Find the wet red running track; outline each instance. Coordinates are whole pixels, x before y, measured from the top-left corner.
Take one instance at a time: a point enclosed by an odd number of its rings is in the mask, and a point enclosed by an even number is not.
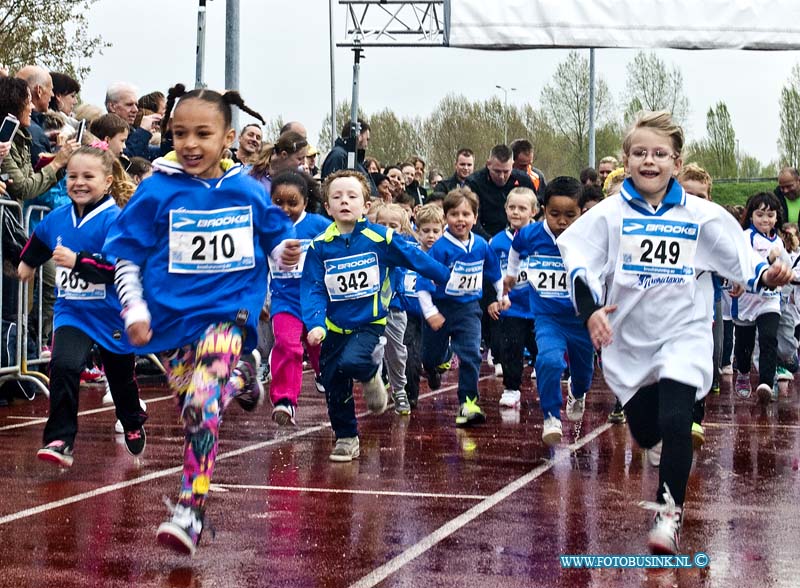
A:
[[[221,449],[207,514],[217,536],[206,532],[194,559],[171,553],[155,544],[155,530],[168,514],[161,497],[175,498],[178,489],[182,436],[166,387],[157,384],[143,389],[150,415],[146,453],[138,462],[129,456],[113,430],[113,412],[101,406],[102,387],[83,389],[74,467],[65,472],[35,459],[47,406],[45,397],[0,410],[0,586],[5,587],[363,587],[605,587],[609,586],[794,587],[800,585],[799,420],[796,392],[765,408],[732,396],[729,378],[719,396],[708,397],[705,446],[695,454],[682,537],[683,554],[708,553],[709,567],[667,571],[625,570],[563,570],[558,556],[565,554],[644,554],[651,513],[636,506],[640,499],[652,500],[658,476],[631,439],[626,427],[605,424],[613,397],[597,379],[580,429],[570,429],[552,458],[541,442],[541,417],[531,388],[525,389],[522,410],[500,413],[497,404],[503,383],[483,371],[481,403],[490,418],[485,426],[466,431],[455,429],[454,373],[446,375],[442,391],[424,394],[411,418],[392,413],[360,419],[361,459],[348,465],[328,462],[332,439],[322,399],[307,374],[296,428],[278,431],[266,407],[251,415],[232,404],[223,425]]]

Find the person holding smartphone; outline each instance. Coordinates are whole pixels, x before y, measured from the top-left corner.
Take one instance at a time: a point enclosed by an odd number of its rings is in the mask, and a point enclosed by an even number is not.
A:
[[[28,128],[31,123],[32,102],[28,85],[24,80],[6,77],[0,79],[0,121],[10,114],[19,119],[19,126],[11,141],[9,152],[0,165],[0,173],[6,174],[11,181],[6,188],[10,196],[20,202],[34,198],[56,185],[58,172],[64,168],[69,157],[78,144],[70,140],[58,151],[53,160],[38,171],[34,172],[30,154],[32,141]]]

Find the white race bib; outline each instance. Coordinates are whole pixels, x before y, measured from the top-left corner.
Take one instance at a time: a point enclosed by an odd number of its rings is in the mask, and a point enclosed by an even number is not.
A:
[[[520,260],[520,265],[515,285],[513,286],[513,290],[520,290],[527,287],[529,278],[528,259],[526,258]],[[501,258],[501,272],[504,277],[506,276],[508,264],[507,258]]]
[[[105,299],[106,295],[106,288],[105,284],[98,284],[92,283],[80,278],[71,269],[61,266],[56,266],[56,276],[57,296],[61,298],[76,300],[96,300]]]
[[[342,301],[368,297],[380,292],[380,271],[377,253],[364,253],[357,255],[325,261],[325,284],[331,301]]]
[[[169,252],[169,272],[194,274],[199,273],[214,273],[239,271],[255,267],[252,206],[244,206],[204,211],[170,210]]]
[[[446,285],[445,292],[447,295],[460,297],[463,296],[480,295],[482,291],[483,269],[483,260],[479,261],[469,262],[456,261],[451,271],[450,277]]]
[[[695,276],[695,256],[699,231],[699,226],[695,223],[664,219],[633,219],[627,218],[622,221],[620,244],[620,270],[626,273],[668,276]]]
[[[297,266],[293,269],[288,271],[281,270],[277,263],[270,256],[268,259],[271,277],[274,279],[300,279],[302,276],[307,251],[311,243],[311,239],[303,239],[300,240],[302,251],[300,259]]]
[[[418,294],[416,291],[416,287],[418,275],[417,273],[409,269],[404,276],[404,291],[406,296],[409,297],[417,298]]]
[[[542,298],[568,298],[567,281],[566,272],[562,258],[555,256],[533,255],[528,258],[528,280],[531,285]]]

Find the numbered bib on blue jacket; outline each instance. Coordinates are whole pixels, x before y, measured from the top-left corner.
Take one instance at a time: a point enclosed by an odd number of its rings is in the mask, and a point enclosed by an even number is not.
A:
[[[218,209],[210,211],[170,210],[169,249],[169,273],[208,273],[231,272],[254,268],[255,264],[253,241],[253,218],[251,206]]]
[[[72,300],[101,300],[106,298],[106,288],[105,284],[100,284],[92,283],[78,277],[72,269],[61,266],[56,266],[56,275],[57,297]]]
[[[445,289],[446,294],[452,296],[461,296],[480,295],[482,291],[483,271],[483,260],[472,262],[464,262],[457,260],[451,270],[451,274]]]
[[[378,254],[370,252],[347,257],[325,260],[325,284],[331,301],[341,301],[362,298],[372,296],[379,292],[381,281]]]
[[[568,299],[569,297],[565,267],[562,258],[557,256],[533,255],[528,258],[528,279],[530,284],[542,298],[559,298]]]

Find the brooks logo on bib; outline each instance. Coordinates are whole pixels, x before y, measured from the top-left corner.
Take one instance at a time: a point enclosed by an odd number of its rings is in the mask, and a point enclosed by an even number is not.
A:
[[[380,288],[380,272],[377,254],[373,253],[364,253],[348,257],[329,260],[325,260],[325,284],[331,301],[340,301],[356,299],[371,296],[379,292]]]
[[[450,277],[446,285],[445,294],[453,296],[461,296],[480,295],[482,288],[482,283],[483,261],[469,262],[456,261],[451,271]]]
[[[255,264],[253,237],[252,207],[246,206],[204,211],[170,210],[169,252],[169,273],[207,273],[230,272],[253,268]]]
[[[695,272],[694,264],[699,228],[697,224],[683,221],[660,219],[623,219],[620,242],[621,270],[627,273],[673,276],[693,276]]]
[[[528,258],[528,279],[530,283],[542,298],[568,298],[566,273],[562,258],[555,256],[533,255]]]
[[[106,289],[105,284],[100,284],[92,283],[80,278],[71,269],[61,266],[56,266],[56,273],[57,297],[76,300],[96,300],[105,299],[106,295]]]

